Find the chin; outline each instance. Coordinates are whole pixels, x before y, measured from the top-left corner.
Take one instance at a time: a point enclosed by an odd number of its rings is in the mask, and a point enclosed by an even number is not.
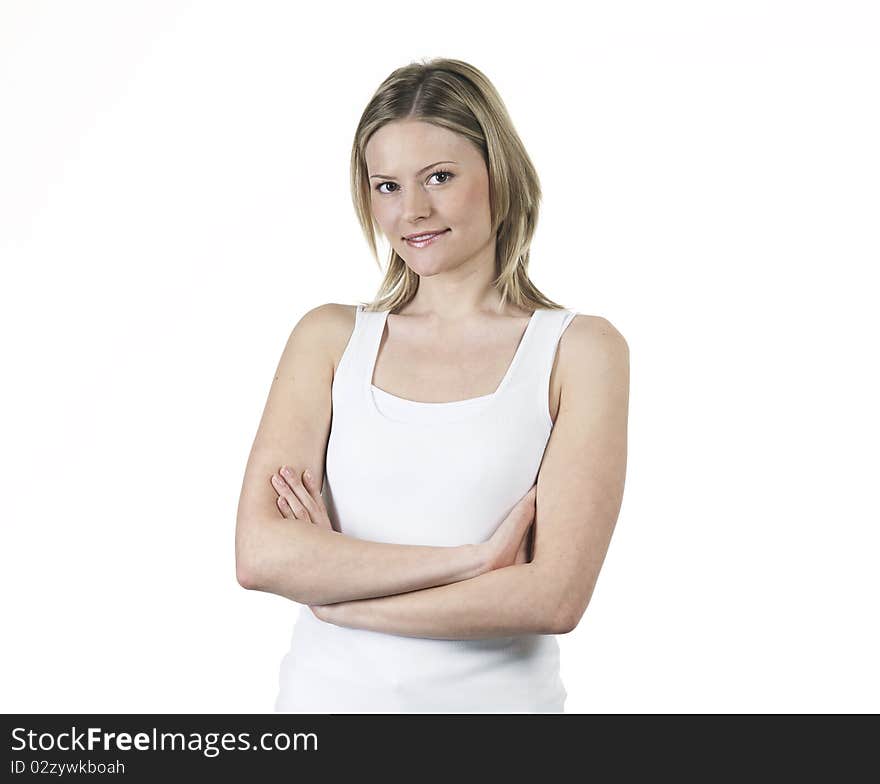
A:
[[[418,265],[411,264],[407,262],[407,265],[411,271],[421,277],[430,277],[444,271],[444,270],[436,265],[416,264]]]
[[[454,269],[458,265],[449,263],[448,259],[422,259],[418,258],[410,260],[405,257],[401,256],[408,267],[415,273],[423,277],[428,277]]]

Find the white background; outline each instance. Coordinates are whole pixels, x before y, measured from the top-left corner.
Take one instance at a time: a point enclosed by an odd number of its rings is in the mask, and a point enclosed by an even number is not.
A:
[[[350,146],[360,113],[383,78],[411,60],[444,55],[470,61],[495,83],[540,174],[545,196],[530,267],[537,286],[567,308],[606,317],[626,336],[631,354],[629,466],[621,516],[590,606],[575,632],[560,637],[569,712],[862,712],[878,710],[878,475],[877,288],[880,151],[878,20],[870,2],[409,3],[296,5],[292,2],[6,2],[0,6],[0,334],[2,338],[2,656],[0,710],[7,712],[270,712],[298,605],[275,595],[245,591],[235,580],[233,531],[244,466],[281,350],[293,325],[312,306],[372,298],[381,279],[356,223],[348,186]]]

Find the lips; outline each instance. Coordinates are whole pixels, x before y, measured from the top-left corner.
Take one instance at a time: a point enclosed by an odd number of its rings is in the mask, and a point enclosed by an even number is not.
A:
[[[425,240],[439,235],[444,233],[448,231],[448,229],[441,231],[437,232],[433,232],[417,235],[404,237],[405,240],[412,242],[420,242]]]

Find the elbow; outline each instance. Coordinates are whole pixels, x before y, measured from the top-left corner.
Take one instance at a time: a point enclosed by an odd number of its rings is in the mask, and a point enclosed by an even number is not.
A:
[[[236,525],[235,546],[235,560],[236,578],[239,585],[247,590],[271,592],[268,586],[271,576],[276,569],[275,560],[272,556],[273,548],[267,526],[262,525],[261,521],[251,518],[239,518]]]
[[[255,557],[253,543],[248,541],[245,537],[240,536],[236,538],[235,551],[235,558],[236,580],[241,587],[247,590],[263,590],[263,581],[260,576],[259,563],[260,559]]]
[[[241,562],[236,562],[236,578],[239,585],[246,590],[255,590],[256,586],[256,582],[253,578],[250,569],[245,567]]]
[[[239,538],[236,543],[235,552],[235,561],[236,579],[239,585],[246,590],[277,594],[300,603],[298,582],[292,577],[300,571],[289,562],[282,559],[271,548],[268,542],[248,536]]]
[[[236,578],[239,585],[246,590],[256,590],[258,584],[253,566],[239,551],[236,555]]]
[[[542,621],[543,633],[555,635],[567,634],[575,629],[583,613],[576,613],[563,585],[557,585],[555,579],[558,575],[549,576],[535,569],[536,583],[534,590],[541,591],[546,599],[543,604]]]
[[[585,606],[581,607],[574,607],[571,602],[560,601],[556,603],[556,612],[553,618],[552,629],[552,633],[558,635],[571,633],[577,626],[585,611]]]
[[[568,581],[557,588],[549,599],[552,609],[549,614],[553,634],[568,634],[574,631],[585,613],[593,594],[594,583],[589,585],[586,589],[586,594],[582,593],[585,587],[578,585],[573,585]]]
[[[551,633],[558,635],[567,634],[571,632],[576,628],[579,618],[565,608],[560,606],[551,625]]]

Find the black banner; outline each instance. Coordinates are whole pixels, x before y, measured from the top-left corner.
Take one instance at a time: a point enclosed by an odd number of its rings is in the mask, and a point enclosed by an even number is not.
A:
[[[743,715],[475,715],[322,715],[274,714],[2,714],[4,781],[71,777],[153,782],[169,777],[182,780],[189,776],[256,777],[258,782],[291,781],[291,777],[305,772],[325,776],[333,772],[419,776],[444,771],[468,780],[477,768],[497,774],[504,769],[535,776],[574,774],[579,778],[604,771],[614,778],[635,775],[715,775],[789,776],[798,769],[839,779],[865,775],[876,767],[870,750],[878,729],[877,716]]]

